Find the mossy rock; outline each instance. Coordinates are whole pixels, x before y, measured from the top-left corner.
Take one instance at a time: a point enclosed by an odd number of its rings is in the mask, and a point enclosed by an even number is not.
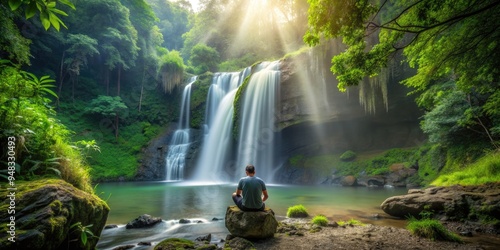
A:
[[[350,150],[349,150],[345,152],[340,156],[340,160],[345,162],[352,161],[356,158],[357,154],[354,152]]]
[[[80,222],[82,226],[93,225],[90,229],[94,235],[99,236],[106,222],[109,210],[107,204],[95,195],[85,192],[60,179],[42,179],[29,182],[18,182],[15,191],[15,229],[16,234],[15,243],[8,240],[8,234],[7,223],[12,215],[8,214],[10,202],[7,189],[0,190],[0,196],[5,197],[0,204],[0,218],[4,218],[0,230],[0,249],[94,249],[98,241],[98,237],[89,237],[85,246],[80,240],[80,233],[70,226]]]
[[[196,248],[194,242],[186,239],[176,238],[170,238],[160,242],[159,244],[155,246],[154,250],[169,250],[188,249],[192,249]]]

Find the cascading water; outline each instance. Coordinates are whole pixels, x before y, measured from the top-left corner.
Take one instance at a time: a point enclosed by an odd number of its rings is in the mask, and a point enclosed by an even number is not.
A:
[[[243,82],[246,77],[250,74],[251,68],[249,67],[240,72],[220,73],[215,74],[208,92],[207,101],[207,105],[205,117],[205,132],[204,141],[202,147],[202,151],[197,166],[197,170],[194,179],[197,180],[207,181],[228,180],[227,174],[223,173],[224,166],[226,166],[230,154],[232,143],[233,113],[233,103],[237,89]]]
[[[206,121],[206,133],[194,180],[202,181],[232,181],[244,175],[243,167],[249,164],[254,164],[257,168],[260,176],[267,181],[272,180],[272,169],[274,150],[274,116],[280,75],[278,62],[266,62],[254,67],[252,75],[241,96],[240,117],[238,145],[234,147],[233,126],[234,100],[237,90],[252,69],[248,68],[239,73],[219,73],[215,75],[210,88],[207,100]]]
[[[189,147],[190,143],[190,133],[189,129],[190,119],[190,103],[191,89],[192,85],[196,80],[196,76],[191,78],[188,83],[185,87],[183,91],[179,122],[177,131],[176,129],[170,143],[169,148],[166,159],[166,180],[170,181],[181,180],[183,179],[184,170],[186,153]]]
[[[275,110],[279,89],[280,76],[279,65],[279,61],[260,63],[256,71],[251,77],[247,87],[244,91],[240,101],[239,137],[238,142],[237,162],[235,176],[243,176],[243,167],[249,164],[255,165],[258,176],[268,182],[272,182],[274,173],[273,171],[274,167],[275,121]]]

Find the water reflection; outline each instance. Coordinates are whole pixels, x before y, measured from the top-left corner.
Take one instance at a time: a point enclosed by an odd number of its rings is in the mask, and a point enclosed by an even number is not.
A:
[[[132,182],[128,183],[104,183],[99,185],[96,193],[100,194],[105,200],[111,194],[107,201],[111,209],[108,217],[107,224],[118,224],[119,228],[103,230],[98,246],[99,249],[111,249],[119,245],[136,244],[141,241],[157,242],[169,237],[179,237],[191,239],[211,233],[214,241],[223,239],[228,233],[223,220],[227,206],[233,205],[231,194],[236,188],[236,184],[230,183],[218,183],[210,185],[206,183],[172,182]],[[406,193],[406,189],[388,189],[348,188],[325,186],[301,186],[275,185],[269,184],[268,189],[270,197],[266,205],[274,210],[279,220],[285,218],[288,207],[299,204],[304,205],[312,216],[322,214],[335,221],[342,220],[357,219],[367,223],[382,225],[404,226],[404,221],[386,218],[374,217],[373,214],[384,214],[379,206],[388,197]],[[162,223],[148,229],[126,229],[123,225],[143,214],[149,214],[163,219]],[[189,219],[193,223],[183,224],[179,223],[179,219]],[[138,247],[137,249],[149,249],[146,247]],[[213,218],[222,219],[217,221],[212,221]]]

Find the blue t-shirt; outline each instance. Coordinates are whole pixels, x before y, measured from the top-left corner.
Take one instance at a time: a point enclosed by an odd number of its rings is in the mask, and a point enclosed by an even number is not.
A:
[[[255,209],[259,209],[263,206],[262,195],[262,191],[266,191],[266,186],[263,180],[258,177],[253,176],[253,177],[248,176],[240,179],[238,185],[237,189],[242,190],[242,194],[243,198],[242,201],[242,205],[247,208]]]

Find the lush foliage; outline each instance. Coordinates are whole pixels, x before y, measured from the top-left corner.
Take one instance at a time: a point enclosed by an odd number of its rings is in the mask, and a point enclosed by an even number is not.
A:
[[[418,220],[414,218],[410,218],[406,228],[413,234],[421,237],[428,238],[435,240],[440,240],[456,242],[462,242],[461,238],[455,234],[447,230],[438,220],[426,218],[421,220]]]
[[[309,19],[309,29],[304,39],[309,45],[317,45],[324,39],[341,37],[348,48],[344,52],[332,59],[332,72],[337,75],[339,90],[345,90],[349,86],[356,85],[365,77],[375,77],[385,68],[395,59],[402,53],[409,66],[417,69],[417,73],[403,81],[404,84],[415,89],[415,93],[421,94],[417,97],[418,104],[430,111],[424,121],[424,129],[435,139],[445,139],[439,143],[448,143],[466,138],[487,141],[495,148],[499,147],[500,134],[498,133],[500,120],[498,109],[500,105],[499,99],[500,59],[498,39],[500,32],[494,24],[499,22],[500,3],[494,0],[480,1],[434,1],[430,0],[416,1],[396,1],[310,0]]]
[[[159,74],[161,75],[161,79],[163,84],[163,89],[165,93],[171,93],[174,88],[182,83],[182,81],[184,74],[184,64],[183,60],[178,51],[171,51],[166,54],[160,58],[160,63]]]
[[[8,138],[15,138],[15,147],[11,149],[2,146],[1,162],[7,162],[7,150],[15,152],[16,173],[9,173],[3,169],[1,176],[5,177],[15,175],[17,179],[32,179],[47,175],[53,175],[58,176],[79,188],[91,192],[88,169],[77,147],[70,145],[70,131],[54,118],[55,112],[50,105],[51,101],[48,96],[56,94],[51,90],[53,80],[45,76],[39,78],[33,74],[22,71],[2,60],[0,67],[0,115],[1,119],[0,124],[2,131],[0,135],[0,141],[6,142],[2,145],[7,145]]]
[[[311,221],[312,224],[322,226],[327,226],[329,221],[328,220],[326,217],[327,216],[322,215],[318,215],[314,217],[313,218]]]
[[[292,218],[296,218],[305,217],[309,216],[309,215],[306,208],[302,205],[301,204],[299,205],[295,205],[291,207],[288,208],[287,213],[287,217]]]
[[[24,4],[24,8],[25,18],[28,19],[34,16],[39,11],[40,20],[46,31],[52,26],[59,31],[61,25],[66,28],[67,28],[65,24],[60,20],[59,16],[67,16],[67,13],[61,10],[56,8],[57,2],[75,9],[75,7],[71,1],[67,0],[56,0],[58,1],[50,0],[8,0],[8,4],[11,10],[14,11],[18,10]]]
[[[351,161],[355,159],[357,155],[356,154],[356,153],[350,150],[349,150],[345,152],[341,155],[340,156],[340,160],[345,161]]]
[[[450,173],[441,175],[435,180],[431,183],[432,185],[443,186],[459,184],[462,185],[478,185],[487,183],[492,182],[498,182],[500,179],[500,152],[488,154],[472,164],[463,169]]]
[[[217,71],[217,67],[219,60],[219,53],[215,49],[208,46],[204,44],[196,44],[192,49],[190,53],[190,63],[194,68],[194,73],[199,74],[208,71],[215,72]]]

